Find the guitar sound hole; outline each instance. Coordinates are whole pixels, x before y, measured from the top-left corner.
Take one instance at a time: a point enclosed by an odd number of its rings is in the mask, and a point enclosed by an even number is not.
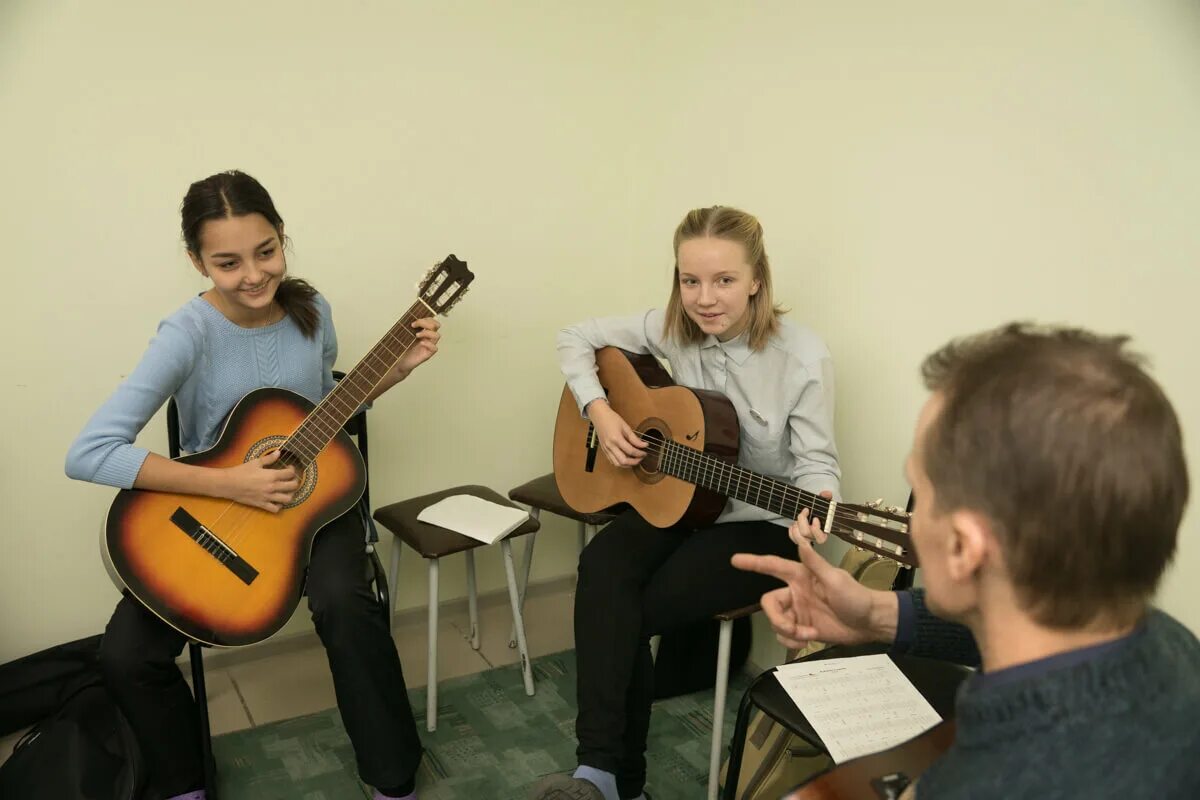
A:
[[[650,419],[637,428],[637,435],[647,444],[646,455],[635,469],[639,478],[649,483],[655,483],[662,480],[666,475],[662,469],[662,445],[671,439],[671,431],[662,420]]]
[[[281,508],[285,509],[293,508],[304,502],[312,493],[316,486],[318,474],[317,464],[315,461],[302,471],[297,468],[300,479],[300,486],[292,500]],[[248,462],[280,447],[286,441],[288,437],[276,435],[261,439],[251,446],[243,461]],[[297,466],[298,458],[284,449],[280,458],[271,467],[279,469],[289,466]]]

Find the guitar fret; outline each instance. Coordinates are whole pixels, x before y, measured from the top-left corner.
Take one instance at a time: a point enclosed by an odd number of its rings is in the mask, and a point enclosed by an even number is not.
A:
[[[426,305],[418,300],[402,317],[314,409],[289,437],[284,446],[300,460],[299,468],[304,468],[313,461],[364,403],[367,397],[392,367],[418,339],[408,328],[417,319],[428,313]]]
[[[664,445],[661,466],[663,471],[700,487],[752,505],[788,519],[797,519],[801,508],[808,508],[812,517],[824,514],[828,509],[828,501],[817,495],[773,478],[759,474],[669,439]],[[817,506],[824,503],[824,511]]]

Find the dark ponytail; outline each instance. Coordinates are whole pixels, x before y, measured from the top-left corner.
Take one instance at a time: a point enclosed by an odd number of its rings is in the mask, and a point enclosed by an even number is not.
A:
[[[287,315],[291,316],[304,335],[310,339],[315,336],[319,321],[319,313],[316,307],[315,298],[317,290],[304,279],[285,277],[277,289],[275,298]]]
[[[220,219],[257,213],[264,217],[279,234],[283,245],[282,220],[265,188],[254,178],[240,171],[233,170],[216,174],[191,184],[181,206],[181,223],[183,240],[187,249],[198,259],[200,255],[199,233],[204,221]],[[315,303],[316,289],[302,279],[285,277],[277,289],[275,298],[287,315],[291,317],[306,337],[314,338],[320,317]]]

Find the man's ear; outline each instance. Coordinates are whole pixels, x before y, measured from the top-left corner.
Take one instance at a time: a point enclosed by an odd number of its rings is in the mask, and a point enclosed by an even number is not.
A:
[[[980,571],[994,542],[994,537],[989,519],[977,512],[966,510],[960,510],[951,513],[950,519],[952,540],[949,544],[947,559],[947,569],[949,577],[959,583],[970,579]]]
[[[188,255],[194,267],[202,276],[207,277],[208,275],[208,271],[204,266],[198,255],[189,250],[188,251]]]

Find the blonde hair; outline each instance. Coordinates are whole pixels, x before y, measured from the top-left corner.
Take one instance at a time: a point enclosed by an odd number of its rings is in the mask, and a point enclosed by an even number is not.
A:
[[[691,239],[711,237],[738,243],[744,247],[747,261],[752,269],[752,279],[759,281],[759,290],[749,298],[748,344],[753,351],[762,350],[768,341],[780,328],[779,317],[787,311],[774,303],[768,258],[764,247],[762,226],[753,215],[735,208],[723,206],[714,206],[689,211],[676,229],[673,242],[675,262],[672,290],[665,313],[664,336],[682,343],[700,343],[706,336],[684,311],[679,282],[678,252],[682,243]]]

